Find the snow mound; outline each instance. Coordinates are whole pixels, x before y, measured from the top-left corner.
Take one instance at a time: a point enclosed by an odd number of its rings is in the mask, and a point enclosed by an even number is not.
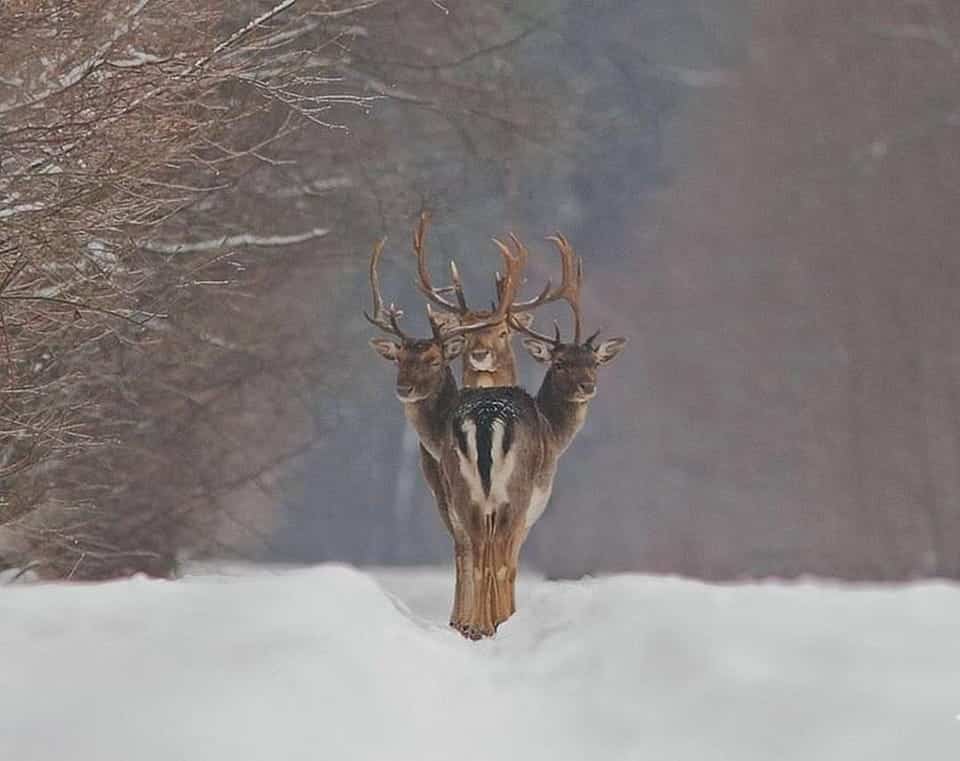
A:
[[[678,579],[622,576],[563,583],[522,578],[518,612],[492,641],[468,643],[446,627],[453,577],[447,569],[364,573],[347,567],[324,566],[305,570],[206,574],[171,582],[141,579],[87,586],[11,585],[0,590],[0,757],[25,761],[240,761],[244,759],[335,761],[607,759],[808,761],[960,758],[960,589],[945,583],[880,588],[814,584],[707,585]]]

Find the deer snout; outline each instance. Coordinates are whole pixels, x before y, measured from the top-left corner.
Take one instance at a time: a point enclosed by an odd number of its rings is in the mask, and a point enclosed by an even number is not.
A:
[[[408,385],[396,384],[396,393],[398,397],[402,399],[409,398],[413,393],[414,389],[414,385]]]
[[[476,371],[485,372],[492,372],[496,370],[496,364],[494,355],[490,349],[482,348],[470,350],[469,357],[470,366]]]
[[[578,389],[581,394],[585,396],[593,396],[596,392],[596,382],[582,382],[578,384]]]

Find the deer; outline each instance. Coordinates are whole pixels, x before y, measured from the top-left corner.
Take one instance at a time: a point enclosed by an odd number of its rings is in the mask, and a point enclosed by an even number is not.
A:
[[[498,300],[489,310],[473,310],[468,307],[456,262],[450,261],[452,286],[436,289],[430,275],[424,242],[430,215],[423,211],[413,237],[413,250],[416,258],[417,272],[416,287],[427,298],[430,321],[444,330],[453,330],[463,326],[470,327],[462,354],[462,388],[476,388],[516,386],[518,382],[516,358],[513,351],[512,338],[517,329],[531,326],[533,319],[532,310],[560,299],[572,292],[577,267],[573,250],[561,248],[562,280],[559,287],[553,288],[549,279],[538,296],[522,301],[511,301],[507,310],[503,313],[504,289],[509,282],[518,287],[516,282],[507,280],[498,272],[496,276],[496,289]],[[439,505],[442,479],[438,464],[421,445],[421,469]],[[516,236],[511,233],[510,240],[516,250],[521,269],[525,269],[530,253]],[[513,257],[508,248],[494,237],[493,242],[505,259]],[[508,607],[512,613],[515,608],[512,584],[507,584]],[[458,583],[457,599],[467,599],[462,583]],[[445,298],[452,290],[456,301]],[[465,549],[461,544],[458,555],[461,559]],[[431,305],[438,307],[440,311],[431,310]],[[502,319],[496,320],[499,314],[504,314]]]
[[[499,302],[489,310],[476,310],[468,307],[461,278],[455,262],[450,262],[452,286],[435,289],[430,275],[424,243],[429,217],[425,211],[420,217],[419,225],[414,234],[413,246],[417,264],[417,288],[438,311],[430,311],[430,319],[445,329],[467,326],[483,325],[481,329],[473,330],[465,336],[466,343],[462,356],[462,385],[469,388],[517,385],[518,380],[516,359],[513,349],[514,325],[530,326],[534,318],[530,310],[551,301],[548,281],[546,289],[537,296],[528,300],[511,303],[506,314],[498,321],[491,320],[502,301],[502,290],[505,284],[504,278],[497,272],[496,286]],[[515,240],[520,257],[525,264],[527,253]],[[445,296],[452,291],[455,301]],[[499,248],[503,244],[494,239]]]
[[[460,397],[450,364],[464,352],[468,335],[503,322],[506,318],[520,281],[523,261],[505,248],[501,249],[506,272],[502,280],[498,303],[487,319],[467,325],[447,325],[431,320],[432,337],[425,339],[413,338],[400,328],[399,319],[404,313],[393,305],[385,306],[380,287],[378,264],[386,241],[382,239],[375,247],[371,257],[369,272],[374,314],[364,313],[366,320],[393,338],[375,337],[369,342],[378,354],[397,365],[396,394],[403,406],[406,418],[419,436],[421,452],[421,467],[429,487],[433,493],[441,519],[454,541],[457,580],[450,624],[468,635],[462,623],[472,604],[472,587],[466,580],[471,577],[468,537],[464,534],[459,523],[452,520],[448,496],[449,487],[439,465],[442,450],[450,436],[446,419]]]
[[[548,366],[535,398],[516,387],[462,389],[456,404],[446,413],[450,435],[441,443],[438,464],[447,488],[448,520],[469,552],[457,594],[464,604],[457,625],[466,636],[477,638],[492,636],[499,625],[515,612],[515,588],[521,546],[548,504],[560,456],[567,450],[586,420],[589,403],[596,395],[598,369],[617,357],[627,342],[620,336],[596,343],[600,331],[582,340],[580,297],[583,267],[566,238],[559,234],[547,238],[556,245],[564,261],[564,283],[550,294],[567,302],[574,315],[573,341],[563,342],[557,323],[553,338],[515,321],[513,327],[526,335],[522,342],[529,355]]]

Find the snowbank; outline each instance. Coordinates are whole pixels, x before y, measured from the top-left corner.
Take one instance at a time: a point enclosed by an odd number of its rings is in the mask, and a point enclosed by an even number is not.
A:
[[[566,584],[522,579],[518,613],[491,642],[470,643],[445,628],[452,580],[448,570],[364,574],[350,568],[329,566],[305,570],[194,576],[174,583],[141,579],[91,586],[17,585],[0,588],[0,758],[23,761],[239,761],[243,759],[421,761],[608,759],[779,761],[954,759],[960,755],[960,589],[942,583],[893,588],[848,588],[821,584],[712,586],[675,579],[622,576]]]

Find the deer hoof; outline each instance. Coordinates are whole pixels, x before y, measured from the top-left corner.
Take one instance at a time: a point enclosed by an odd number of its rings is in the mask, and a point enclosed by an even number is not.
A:
[[[459,632],[465,638],[475,641],[492,636],[496,630],[496,626],[491,630],[486,630],[482,627],[472,624],[451,621],[450,626]]]

